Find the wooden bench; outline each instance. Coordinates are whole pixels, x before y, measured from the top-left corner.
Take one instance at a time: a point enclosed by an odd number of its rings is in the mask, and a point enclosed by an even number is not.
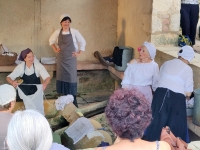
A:
[[[97,62],[92,62],[78,61],[77,64],[77,70],[103,70],[107,69],[107,67],[102,65],[101,63]],[[46,69],[47,70],[51,77],[52,79],[54,71],[56,71],[56,64],[43,64]],[[12,72],[17,65],[15,63],[14,65],[4,66],[0,66],[0,72]]]
[[[78,61],[77,64],[77,70],[99,70],[108,69],[106,68],[108,67],[104,66],[98,62],[88,62]],[[0,72],[12,72],[17,65],[15,64],[16,65],[4,66],[0,66]],[[56,71],[56,64],[43,64],[47,71],[49,72]]]

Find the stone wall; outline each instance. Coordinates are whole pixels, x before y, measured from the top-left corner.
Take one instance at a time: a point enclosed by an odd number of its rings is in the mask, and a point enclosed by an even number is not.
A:
[[[78,93],[86,93],[98,91],[113,91],[114,89],[114,80],[110,75],[108,70],[97,70],[95,71],[78,71],[77,75]],[[55,75],[56,77],[56,72],[54,72],[54,74],[50,84],[48,85],[46,91],[45,89],[45,94],[47,97],[47,99],[51,98],[55,98],[56,94],[57,96],[56,89],[56,80]],[[3,84],[7,83],[6,78],[9,73],[0,73],[0,85]]]
[[[152,22],[152,27],[151,42],[155,44],[156,45],[172,45],[177,46],[178,37],[180,26],[180,5],[181,1],[179,0],[153,0]]]
[[[152,6],[153,0],[118,0],[118,13],[117,32],[117,44],[121,46],[130,46],[134,48],[134,58],[138,57],[137,47],[141,46],[141,43],[142,45],[144,41],[150,41],[151,39],[151,26]]]
[[[60,23],[59,19],[61,14],[65,13],[69,14],[72,20],[71,27],[78,29],[85,39],[87,43],[86,50],[77,60],[84,61],[92,61],[96,60],[93,56],[94,51],[101,51],[104,55],[110,54],[116,44],[117,28],[117,18],[118,0],[16,0],[0,0],[0,44],[2,43],[11,51],[19,53],[22,50],[28,47],[32,49],[38,58],[46,56],[56,56],[52,49],[49,45],[48,40],[50,36],[55,30],[60,28]]]

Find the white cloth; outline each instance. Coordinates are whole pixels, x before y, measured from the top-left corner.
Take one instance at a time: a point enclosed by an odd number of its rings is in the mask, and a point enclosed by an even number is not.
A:
[[[193,108],[194,104],[194,97],[189,100],[186,100],[186,108]]]
[[[71,150],[62,145],[57,143],[52,143],[52,146],[50,150]]]
[[[159,71],[158,64],[153,60],[149,63],[138,63],[135,59],[134,62],[131,64],[128,63],[127,66],[126,70],[125,70],[123,79],[121,83],[123,89],[130,85],[131,86],[148,86],[152,85],[152,89],[155,90],[155,85],[157,84],[157,80]]]
[[[89,133],[94,131],[94,127],[93,126],[89,120],[90,119],[84,118],[86,117],[82,117],[78,119],[72,124],[72,125],[68,127],[65,131],[66,134],[73,139],[75,145],[79,140],[80,140],[86,135]]]
[[[193,90],[194,85],[193,76],[193,72],[190,66],[186,64],[182,61],[179,59],[174,59],[166,62],[161,66],[158,79],[158,83],[157,87],[161,87],[170,89],[172,91],[177,93],[181,93],[185,95],[185,92],[192,92]]]
[[[38,62],[34,62],[35,71],[37,77],[40,77],[41,76],[44,81],[47,77],[51,77],[50,76],[43,65],[42,64]],[[20,77],[18,76],[22,77],[24,73],[24,68],[25,62],[23,62],[16,67],[15,68],[12,73],[7,76],[9,77],[13,80],[14,80],[18,77]],[[28,75],[32,75],[34,72],[34,71],[33,64],[29,69],[26,65],[25,72],[25,74]]]
[[[0,43],[1,54],[3,54],[5,52],[9,52],[8,48],[4,45]]]
[[[188,144],[188,149],[195,150],[200,150],[200,141],[193,141]]]
[[[0,86],[0,105],[3,106],[6,104],[10,103],[12,101],[16,100],[16,91],[14,87],[10,85],[6,84],[4,84]]]
[[[195,54],[195,53],[192,47],[187,45],[185,47],[184,45],[178,53],[178,56],[180,56],[186,60],[188,60],[190,63],[193,58],[194,58]]]
[[[130,90],[132,89],[136,89],[141,92],[150,103],[151,103],[153,98],[152,91],[151,87],[149,86],[140,86],[130,85],[126,85],[122,88],[126,88]]]
[[[44,92],[43,94],[43,89],[42,84],[36,85],[37,87],[37,91],[33,94],[28,96],[24,94],[20,88],[18,86],[18,89],[17,87],[19,96],[23,101],[26,109],[38,110],[36,111],[40,112],[43,116],[44,115],[44,111],[43,98]]]
[[[68,17],[70,18],[71,17],[67,14],[62,14],[60,17],[60,22],[61,22],[63,18]]]
[[[85,40],[78,30],[71,28],[70,29],[72,36],[72,37],[74,44],[76,52],[77,51],[82,50],[80,51],[85,51],[86,42]],[[51,36],[49,40],[49,44],[51,45],[53,44],[57,44],[58,42],[58,38],[60,31],[60,29],[57,29]],[[62,32],[62,34],[67,35],[65,34],[70,34],[69,31],[67,32]]]
[[[69,104],[69,103],[74,101],[74,97],[71,95],[67,95],[65,96],[61,96],[55,101],[56,109],[58,110],[62,110],[63,112],[65,105]]]
[[[90,139],[94,137],[101,137],[103,142],[104,140],[105,142],[105,138],[103,134],[98,131],[94,131],[92,132],[91,132],[87,134],[87,138]]]
[[[184,4],[199,4],[199,1],[197,0],[181,0],[181,3]]]
[[[144,42],[143,44],[147,49],[150,55],[151,59],[154,59],[156,55],[156,50],[155,46],[151,43],[148,42]]]

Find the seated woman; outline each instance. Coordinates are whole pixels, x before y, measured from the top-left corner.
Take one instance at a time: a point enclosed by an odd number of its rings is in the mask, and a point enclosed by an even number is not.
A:
[[[42,83],[43,87],[43,90],[45,90],[50,81],[50,76],[43,65],[42,64],[38,62],[34,62],[34,55],[31,49],[28,48],[24,50],[20,53],[19,60],[24,61],[16,67],[11,74],[8,75],[6,79],[8,83],[9,83],[14,87],[16,87],[20,84],[15,80],[17,77],[21,77],[23,81],[24,84],[41,84],[40,77],[41,76],[44,82]]]
[[[69,150],[69,149],[59,144],[55,143],[52,144],[53,139],[52,136],[52,132],[49,124],[45,117],[43,116],[39,113],[33,110],[26,110],[24,111],[17,111],[13,116],[8,126],[7,137],[7,144],[9,148],[9,150]]]
[[[158,65],[154,60],[156,53],[156,49],[154,45],[148,42],[144,42],[144,44],[138,49],[139,51],[139,59],[135,59],[131,60],[129,64],[127,64],[127,67],[124,73],[124,77],[121,84],[122,84],[122,88],[130,89],[135,88],[142,92],[145,96],[147,100],[152,101],[152,89],[155,90],[155,86],[157,82],[158,72],[159,74],[159,69]]]
[[[19,60],[24,61],[21,63],[14,69],[12,73],[7,76],[7,80],[14,88],[18,87],[17,97],[17,101],[23,99],[26,109],[32,109],[37,110],[44,114],[43,99],[43,92],[46,88],[50,81],[50,76],[43,65],[42,64],[38,62],[34,62],[34,56],[32,51],[28,48],[24,50],[23,50],[20,55]],[[20,86],[20,82],[15,78],[19,78],[18,77],[22,78],[20,80],[24,82]],[[41,86],[40,76],[42,77],[43,81],[42,85]],[[34,95],[34,96],[31,95],[35,94]]]
[[[183,46],[178,53],[178,58],[173,59],[166,62],[161,66],[159,75],[157,88],[154,95],[152,103],[152,114],[153,118],[151,123],[147,129],[145,133],[145,140],[152,141],[159,140],[162,128],[166,126],[169,126],[171,130],[176,137],[180,137],[183,140],[188,143],[189,141],[187,125],[186,110],[186,104],[185,102],[186,98],[190,99],[190,96],[193,90],[194,85],[193,82],[193,72],[190,66],[188,65],[194,57],[194,51],[192,47],[188,46]]]
[[[117,138],[113,145],[112,146],[97,148],[94,150],[132,150],[136,149],[145,150],[171,150],[170,146],[166,142],[162,141],[158,141],[150,142],[142,140],[141,138],[145,129],[149,124],[151,119],[151,111],[150,104],[142,93],[135,89],[129,90],[121,89],[119,89],[115,91],[113,95],[112,94],[105,110],[105,113],[109,123],[114,133],[116,134]]]

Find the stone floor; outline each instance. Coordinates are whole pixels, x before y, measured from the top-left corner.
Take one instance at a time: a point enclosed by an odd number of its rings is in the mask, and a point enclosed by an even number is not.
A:
[[[198,136],[190,130],[189,129],[189,133],[190,141],[200,141],[200,137]]]
[[[198,52],[196,53],[200,53],[200,40],[196,40],[195,42],[196,44],[192,47]]]

